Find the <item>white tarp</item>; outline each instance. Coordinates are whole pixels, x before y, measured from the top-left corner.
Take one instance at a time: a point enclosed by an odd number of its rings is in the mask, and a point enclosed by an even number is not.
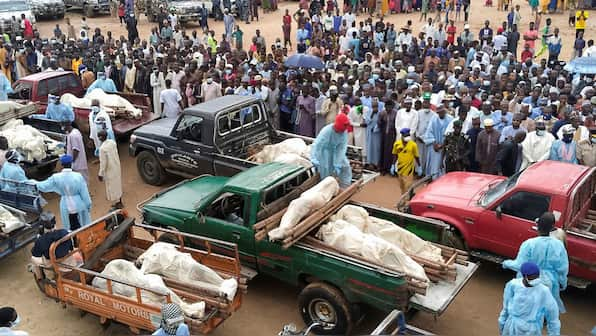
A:
[[[334,177],[329,176],[311,188],[302,193],[300,197],[290,202],[287,210],[281,219],[279,227],[271,230],[268,234],[270,240],[280,240],[284,238],[288,235],[288,231],[299,223],[304,218],[311,214],[322,207],[332,199],[339,191],[339,185],[337,181]]]
[[[354,225],[362,232],[372,234],[392,244],[396,245],[408,254],[413,255],[435,262],[444,262],[441,252],[441,249],[422,239],[414,234],[391,222],[370,216],[364,208],[353,205],[346,205],[331,217],[329,221],[344,220]]]
[[[0,135],[5,137],[8,141],[9,148],[17,150],[22,155],[24,160],[30,162],[37,160],[40,161],[46,158],[48,152],[53,155],[59,155],[65,152],[60,142],[52,139],[33,127],[28,125],[24,125],[22,120],[18,119],[12,119],[3,125],[0,131]]]
[[[107,276],[119,281],[129,283],[135,286],[144,287],[165,295],[169,293],[172,301],[180,306],[186,316],[197,318],[203,318],[205,311],[205,302],[200,302],[188,304],[184,301],[164,284],[163,280],[159,275],[151,274],[145,274],[140,270],[131,262],[121,259],[116,259],[109,262],[101,273],[101,275]],[[136,291],[134,287],[115,282],[112,282],[112,287],[113,293],[131,298],[136,299]],[[147,291],[142,290],[141,295],[143,303],[151,303],[160,306],[165,303],[165,296],[158,295]],[[107,281],[100,277],[95,277],[92,282],[92,286],[102,289],[107,290]]]
[[[20,219],[15,216],[8,210],[0,205],[0,230],[4,233],[9,233],[18,229],[26,225]]]
[[[79,98],[71,94],[67,93],[61,96],[60,102],[68,104],[74,108],[80,108],[91,109],[91,101],[94,99],[98,99],[101,107],[111,116],[115,116],[115,109],[121,109],[125,111],[133,118],[140,118],[142,115],[142,110],[138,109],[134,105],[124,98],[116,94],[110,94],[106,93],[101,89],[97,88],[86,94],[83,98]]]
[[[157,274],[180,281],[190,283],[223,295],[230,301],[234,300],[238,285],[236,279],[224,279],[211,269],[199,263],[188,253],[183,253],[177,250],[176,246],[172,244],[161,242],[153,243],[153,245],[137,258],[137,263],[141,265],[141,272],[144,274]]]
[[[383,239],[371,234],[365,233],[356,226],[351,224],[344,220],[339,219],[329,222],[321,227],[316,236],[325,243],[339,250],[359,256],[369,261],[423,280],[429,281],[422,266],[417,263],[408,256],[396,245],[390,243]]]
[[[299,138],[290,138],[276,144],[269,145],[265,145],[262,150],[253,156],[253,160],[258,163],[280,162],[285,163],[293,163],[308,168],[312,167],[312,163],[310,161],[310,146],[307,146],[303,140]]]

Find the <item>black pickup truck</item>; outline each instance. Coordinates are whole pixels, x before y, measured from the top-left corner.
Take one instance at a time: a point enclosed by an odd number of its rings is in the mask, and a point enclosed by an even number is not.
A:
[[[233,95],[227,95],[216,99],[187,108],[178,119],[162,119],[156,120],[135,130],[130,139],[129,154],[137,158],[137,166],[139,173],[145,182],[154,185],[160,185],[164,180],[166,172],[188,178],[203,174],[210,174],[220,176],[230,176],[258,164],[247,159],[264,145],[278,143],[289,138],[301,138],[309,145],[315,139],[275,130],[270,123],[270,112],[262,101],[254,97]],[[354,178],[359,178],[368,172],[362,170],[363,163],[362,148],[349,146],[347,155],[352,164]]]

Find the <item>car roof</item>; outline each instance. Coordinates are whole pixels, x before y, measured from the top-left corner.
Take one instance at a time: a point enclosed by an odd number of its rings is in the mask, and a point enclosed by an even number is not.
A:
[[[203,119],[214,120],[216,114],[221,111],[225,110],[238,105],[243,105],[247,104],[251,102],[257,101],[257,98],[250,96],[230,95],[226,95],[209,101],[192,106],[184,110],[184,113],[189,114],[195,115],[205,118]]]
[[[174,210],[184,211],[194,213],[198,209],[202,208],[214,195],[220,192],[228,178],[216,176],[205,176],[195,179],[184,181],[170,188],[163,192],[157,194],[155,198],[145,204],[144,208],[150,209],[155,208],[164,208]]]
[[[254,192],[260,192],[265,189],[290,175],[294,174],[304,169],[302,166],[277,162],[270,162],[241,172],[230,178],[226,184],[226,190],[234,191],[234,190]]]
[[[534,164],[528,167],[520,176],[517,182],[517,187],[522,189],[533,190],[542,193],[563,196],[569,195],[579,181],[591,168],[583,165],[566,163],[557,161],[546,160]]]
[[[58,77],[62,76],[66,74],[74,74],[73,72],[69,71],[43,71],[45,72],[41,72],[29,75],[18,80],[23,81],[39,81],[51,78]]]

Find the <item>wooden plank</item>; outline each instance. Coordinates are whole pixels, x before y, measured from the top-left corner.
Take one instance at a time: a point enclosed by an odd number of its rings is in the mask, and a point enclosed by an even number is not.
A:
[[[108,235],[105,239],[92,253],[82,266],[82,268],[93,269],[93,268],[103,255],[106,252],[120,242],[126,237],[130,227],[134,224],[134,217],[128,217],[118,225],[118,227]]]

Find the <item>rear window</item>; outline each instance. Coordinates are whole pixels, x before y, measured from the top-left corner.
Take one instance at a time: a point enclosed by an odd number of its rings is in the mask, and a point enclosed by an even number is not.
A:
[[[312,176],[310,170],[307,170],[302,173],[278,185],[264,191],[261,200],[260,210],[271,204],[277,200],[282,198],[297,187],[301,185]]]
[[[48,85],[48,80],[43,80],[39,82],[38,81],[37,96],[39,97],[43,97],[48,95],[48,90],[47,83]]]
[[[76,78],[72,73],[68,75],[58,77],[58,81],[60,88],[60,90],[65,91],[65,90],[74,89],[78,88],[78,82]]]
[[[219,135],[223,135],[240,130],[242,128],[261,121],[263,112],[259,104],[255,104],[242,108],[239,110],[234,110],[219,116],[216,122],[218,129]]]
[[[60,95],[61,91],[60,81],[63,76],[59,77],[57,77],[51,78],[47,80],[48,90],[50,94],[56,95]]]

